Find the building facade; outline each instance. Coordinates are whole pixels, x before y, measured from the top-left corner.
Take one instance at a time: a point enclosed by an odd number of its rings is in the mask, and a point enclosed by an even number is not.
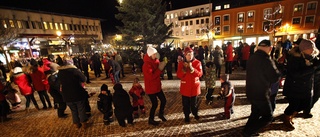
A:
[[[320,26],[319,13],[320,15],[319,5],[319,1],[315,0],[297,0],[293,1],[289,0],[281,0],[283,1],[272,2],[249,6],[234,8],[222,9],[215,7],[212,14],[212,18],[214,25],[215,30],[222,30],[215,34],[213,44],[214,45],[221,45],[231,40],[236,47],[240,41],[249,43],[250,45],[252,42],[257,43],[264,39],[269,39],[274,42],[280,41],[284,42],[286,40],[294,41],[299,38],[312,39],[316,34]]]
[[[170,38],[165,41],[169,43],[173,41],[173,45],[176,47],[183,47],[191,44],[200,45],[208,45],[209,43],[207,34],[212,35],[206,30],[211,27],[212,21],[212,16],[211,18],[212,10],[212,4],[204,4],[202,5],[201,5],[190,7],[175,10],[167,11],[166,13],[165,24],[170,25],[168,24],[173,23],[172,29],[173,31],[171,40]]]
[[[179,9],[166,12],[165,24],[173,23],[173,31],[172,36],[174,39],[174,46],[181,47],[192,44],[203,45],[208,45],[212,48],[215,46],[225,44],[229,41],[232,42],[235,47],[237,47],[239,42],[245,42],[249,44],[258,42],[264,39],[268,39],[274,42],[281,41],[283,42],[287,40],[294,41],[299,38],[312,39],[316,36],[320,27],[320,17],[319,0],[281,0],[277,1],[268,1],[253,5],[232,7],[233,5],[228,4],[227,1],[222,4],[208,4]],[[198,16],[202,8],[206,16]],[[171,42],[173,40],[167,40],[167,42]],[[207,13],[208,10],[213,12]]]
[[[51,54],[82,53],[90,50],[90,45],[94,45],[103,40],[100,19],[98,19],[83,17],[68,15],[53,13],[35,11],[18,9],[13,9],[1,7],[0,10],[0,17],[1,29],[15,29],[18,34],[18,38],[13,42],[8,45],[3,45],[11,57],[33,57],[41,55],[45,56],[46,55]]]

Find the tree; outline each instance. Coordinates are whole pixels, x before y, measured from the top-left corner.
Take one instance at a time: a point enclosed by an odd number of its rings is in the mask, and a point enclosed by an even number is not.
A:
[[[166,3],[159,0],[126,0],[121,3],[118,7],[119,13],[115,15],[118,20],[122,21],[123,26],[117,26],[118,29],[127,37],[123,39],[129,41],[123,43],[127,43],[135,41],[132,45],[137,45],[141,42],[146,50],[146,44],[154,44],[159,45],[165,41],[165,39],[169,37],[172,33],[171,26],[172,28],[172,23],[169,25],[165,25],[164,21],[166,9]],[[142,38],[138,40],[135,38]]]
[[[6,60],[6,64],[8,64],[9,69],[11,69],[11,65],[10,67],[8,59],[7,54],[5,54],[5,51],[3,46],[9,45],[10,44],[17,40],[18,37],[19,39],[19,29],[13,26],[9,25],[7,25],[6,20],[6,19],[1,16],[0,17],[1,24],[0,27],[0,53],[4,54]]]

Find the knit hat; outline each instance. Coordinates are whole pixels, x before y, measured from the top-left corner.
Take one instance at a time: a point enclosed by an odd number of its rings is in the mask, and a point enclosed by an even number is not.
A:
[[[149,56],[150,56],[158,52],[157,51],[155,48],[154,48],[150,46],[149,46],[147,50],[148,57]]]
[[[104,83],[101,87],[101,90],[99,91],[108,91],[108,86],[105,84]]]
[[[187,47],[184,49],[184,53],[193,52],[193,49],[189,47]]]
[[[269,40],[263,40],[257,45],[259,46],[266,47],[270,47],[271,45],[271,41]]]
[[[14,74],[21,73],[22,72],[22,68],[20,67],[15,67],[13,71]]]
[[[304,40],[300,40],[302,41],[299,43],[299,47],[298,45],[300,51],[303,51],[309,49],[313,49],[315,46],[313,42],[312,41],[303,39]]]

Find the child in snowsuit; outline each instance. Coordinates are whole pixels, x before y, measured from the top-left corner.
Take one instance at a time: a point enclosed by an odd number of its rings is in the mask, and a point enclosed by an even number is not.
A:
[[[234,88],[229,80],[228,75],[222,75],[220,79],[221,83],[221,89],[219,95],[220,95],[220,99],[224,99],[225,102],[224,107],[224,116],[226,119],[230,119],[231,114],[233,114],[233,107],[235,99],[235,97]]]
[[[205,75],[205,83],[207,91],[206,96],[206,104],[210,105],[212,103],[213,99],[212,94],[213,94],[216,83],[215,84],[216,74],[214,67],[213,68],[214,64],[214,63],[210,61],[206,63],[206,69],[207,71]]]
[[[104,115],[103,120],[105,125],[109,125],[112,121],[113,123],[112,117],[113,113],[112,102],[112,95],[110,91],[109,89],[108,91],[108,86],[105,84],[104,83],[101,87],[101,92],[98,96],[97,106],[99,111],[103,113]]]
[[[133,114],[135,118],[138,118],[139,116],[138,111],[138,107],[140,107],[141,113],[144,114],[145,114],[144,101],[143,97],[145,94],[145,92],[141,85],[140,86],[139,79],[137,78],[135,78],[133,84],[132,88],[130,89],[129,94],[131,95],[133,102],[132,101],[133,107]]]
[[[132,116],[133,108],[131,104],[129,95],[128,95],[127,91],[125,91],[120,83],[116,83],[113,88],[114,90],[113,102],[114,104],[115,110],[115,115],[117,119],[120,126],[124,127],[126,126],[125,119],[126,121],[126,118],[128,123],[133,125],[133,118]]]

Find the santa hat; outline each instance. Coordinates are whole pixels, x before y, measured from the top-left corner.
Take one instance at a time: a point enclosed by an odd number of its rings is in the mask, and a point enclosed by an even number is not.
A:
[[[157,51],[155,48],[154,48],[150,46],[149,46],[147,50],[148,57],[149,56],[150,56],[158,52]]]
[[[186,47],[184,50],[184,52],[185,54],[191,52],[193,52],[193,49],[189,47]]]

